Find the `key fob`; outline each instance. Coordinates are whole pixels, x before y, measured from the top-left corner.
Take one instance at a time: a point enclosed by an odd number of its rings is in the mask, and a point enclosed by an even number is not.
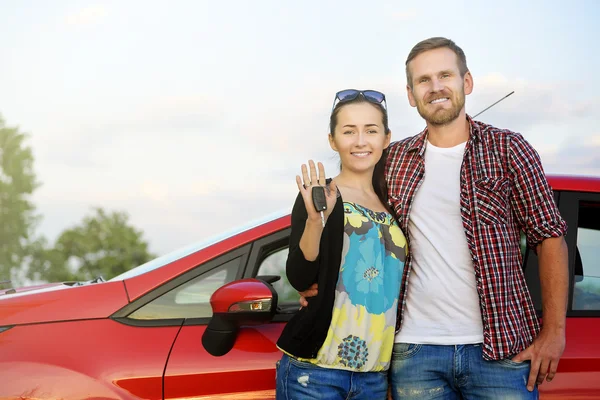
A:
[[[313,203],[317,212],[325,211],[327,209],[327,205],[325,193],[325,188],[322,186],[313,186],[312,189],[312,195]]]

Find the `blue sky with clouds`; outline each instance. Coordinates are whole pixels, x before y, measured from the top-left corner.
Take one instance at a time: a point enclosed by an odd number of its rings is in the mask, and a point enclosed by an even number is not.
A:
[[[456,41],[465,51],[475,82],[475,92],[467,98],[467,112],[474,114],[511,91],[516,93],[479,117],[486,122],[521,132],[538,149],[547,172],[600,175],[600,114],[595,110],[600,98],[600,54],[598,50],[600,3],[593,1],[414,2],[358,1],[62,1],[43,2],[31,1],[0,2],[2,61],[0,65],[0,113],[8,124],[29,133],[36,160],[35,169],[43,185],[33,197],[44,218],[39,231],[52,239],[62,230],[78,222],[95,205],[128,212],[134,224],[143,230],[154,252],[164,253],[276,211],[290,209],[297,190],[295,180],[301,163],[312,157],[325,163],[328,175],[335,176],[337,159],[327,142],[328,115],[335,91],[349,87],[379,89],[387,94],[394,140],[418,133],[425,124],[406,99],[404,61],[412,45],[429,36],[446,36]]]

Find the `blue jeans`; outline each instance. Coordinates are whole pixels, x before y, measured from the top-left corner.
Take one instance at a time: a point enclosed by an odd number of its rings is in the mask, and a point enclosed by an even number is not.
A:
[[[371,400],[386,400],[388,385],[388,371],[376,372],[355,372],[337,369],[323,368],[310,363],[299,361],[284,354],[277,364],[276,371],[276,400],[301,400],[305,399],[344,400],[351,399],[356,400],[360,399]]]
[[[395,343],[393,351],[390,379],[393,399],[531,399],[538,399],[538,390],[536,386],[533,392],[529,392],[526,386],[530,370],[530,361],[517,363],[508,359],[499,361],[488,361],[483,359],[481,344],[465,345],[430,345]]]

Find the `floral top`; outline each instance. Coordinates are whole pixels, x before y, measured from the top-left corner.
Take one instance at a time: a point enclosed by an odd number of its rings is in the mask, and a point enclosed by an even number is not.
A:
[[[407,249],[405,238],[393,217],[388,212],[375,212],[354,203],[344,202],[344,243],[340,270],[331,322],[326,339],[315,359],[303,359],[322,367],[364,372],[371,371],[386,371],[389,367],[394,340],[398,297]]]

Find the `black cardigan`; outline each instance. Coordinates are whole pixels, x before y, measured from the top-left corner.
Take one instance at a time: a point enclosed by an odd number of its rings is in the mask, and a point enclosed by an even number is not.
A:
[[[337,201],[324,227],[320,241],[319,254],[316,260],[311,262],[306,260],[299,245],[305,226],[308,217],[302,195],[298,193],[291,215],[291,229],[288,258],[286,264],[286,274],[291,285],[299,292],[308,289],[313,283],[318,282],[318,294],[313,297],[307,298],[308,306],[298,311],[286,325],[277,343],[278,347],[295,357],[306,358],[315,358],[325,339],[330,325],[341,261],[343,242],[344,211],[342,198],[338,191]]]

